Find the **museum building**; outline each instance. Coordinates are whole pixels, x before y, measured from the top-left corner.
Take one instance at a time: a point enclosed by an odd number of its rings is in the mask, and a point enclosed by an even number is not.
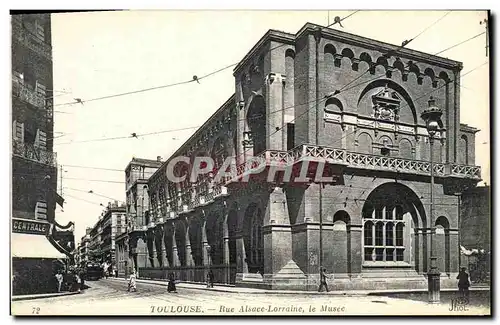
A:
[[[142,278],[165,278],[171,271],[182,281],[204,282],[209,269],[214,270],[215,282],[262,288],[311,290],[317,288],[320,265],[336,278],[330,283],[336,289],[426,288],[432,245],[443,287],[455,287],[459,263],[459,194],[480,182],[481,172],[474,159],[476,129],[460,123],[460,62],[308,23],[295,34],[269,30],[234,69],[235,92],[189,139],[148,178],[146,186],[149,206],[140,224],[145,226],[138,242],[147,248],[148,262],[135,266]],[[209,155],[215,161],[214,172],[202,175],[195,181],[172,182],[167,179],[168,163],[178,156],[196,157]],[[425,109],[442,109],[435,136],[430,137],[426,122],[421,116]],[[236,170],[231,177],[216,178],[226,158],[236,156]],[[174,173],[188,175],[194,164],[177,163]],[[431,168],[434,176],[434,211],[431,217]],[[256,164],[252,157],[259,157],[261,162]]]

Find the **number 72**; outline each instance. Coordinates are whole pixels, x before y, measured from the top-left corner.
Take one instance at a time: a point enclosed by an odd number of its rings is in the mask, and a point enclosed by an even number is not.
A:
[[[39,314],[40,310],[40,307],[33,307],[32,312],[32,314]]]

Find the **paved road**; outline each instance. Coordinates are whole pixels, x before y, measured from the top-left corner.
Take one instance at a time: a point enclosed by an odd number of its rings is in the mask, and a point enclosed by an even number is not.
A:
[[[108,279],[104,279],[88,283],[91,288],[87,289],[84,293],[77,295],[62,297],[12,302],[12,314],[17,315],[148,315],[152,316],[195,315],[337,315],[387,315],[424,314],[428,315],[445,314],[490,314],[489,309],[475,307],[465,311],[449,311],[450,305],[443,305],[437,306],[417,301],[385,297],[359,296],[325,296],[301,294],[293,295],[271,295],[230,293],[180,288],[178,293],[166,293],[166,286],[161,286],[142,283],[138,283],[138,292],[130,293],[126,291],[127,286],[125,282]]]

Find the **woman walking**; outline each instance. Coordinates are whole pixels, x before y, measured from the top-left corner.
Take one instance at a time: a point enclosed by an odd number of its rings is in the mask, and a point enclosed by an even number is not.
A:
[[[170,273],[169,275],[169,279],[168,283],[167,292],[172,292],[177,293],[175,283],[175,278],[174,273]]]

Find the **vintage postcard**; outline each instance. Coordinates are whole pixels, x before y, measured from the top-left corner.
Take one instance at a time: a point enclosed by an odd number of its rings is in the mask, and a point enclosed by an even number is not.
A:
[[[378,11],[333,9],[309,11],[213,11],[133,10],[77,12],[11,12],[11,144],[11,315],[283,316],[418,315],[491,316],[490,138],[489,11],[479,10]]]

